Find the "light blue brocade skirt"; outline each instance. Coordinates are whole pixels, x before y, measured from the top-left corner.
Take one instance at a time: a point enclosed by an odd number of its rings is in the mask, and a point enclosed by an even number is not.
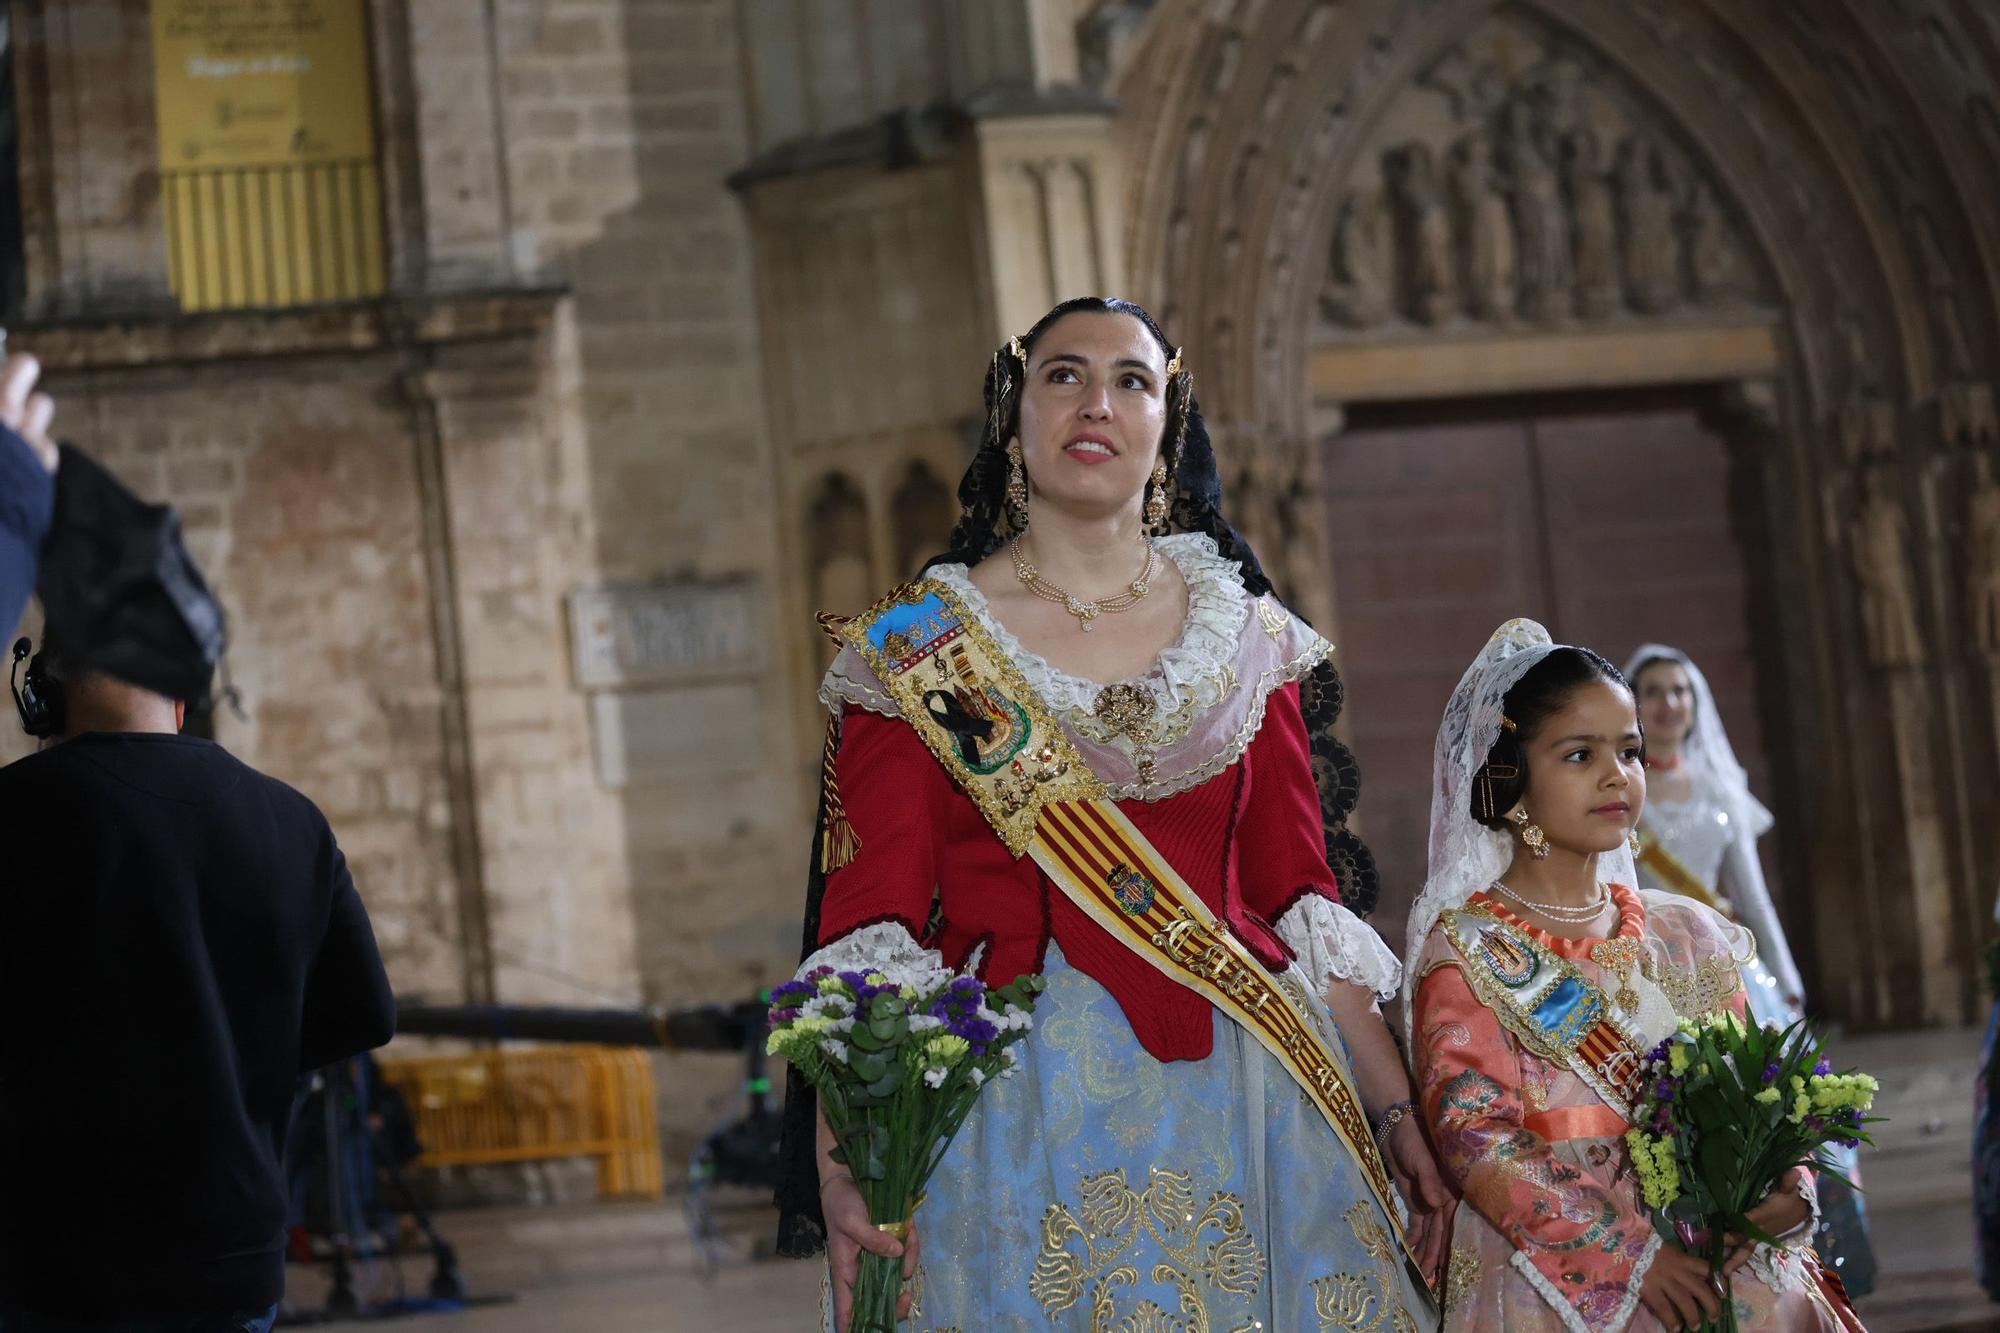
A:
[[[1018,1072],[988,1088],[938,1170],[916,1219],[922,1247],[916,1310],[903,1327],[935,1333],[1030,1333],[1169,1327],[1230,1333],[1240,1330],[1373,1330],[1396,1333],[1435,1326],[1428,1299],[1405,1276],[1388,1223],[1359,1170],[1310,1101],[1257,1043],[1221,1013],[1214,1014],[1214,1051],[1205,1060],[1161,1063],[1140,1047],[1118,1005],[1097,982],[1067,965],[1052,944],[1046,963],[1047,984]]]

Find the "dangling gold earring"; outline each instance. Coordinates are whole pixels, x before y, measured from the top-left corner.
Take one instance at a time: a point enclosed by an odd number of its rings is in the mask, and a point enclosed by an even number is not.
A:
[[[1644,848],[1639,831],[1635,828],[1628,832],[1627,844],[1635,859],[1643,855]]]
[[[1167,497],[1168,471],[1166,456],[1163,452],[1157,460],[1151,476],[1151,493],[1145,507],[1145,520],[1150,535],[1158,536],[1165,535],[1169,506]]]
[[[1544,829],[1532,822],[1526,807],[1518,806],[1507,816],[1517,827],[1521,839],[1536,860],[1547,859],[1550,854],[1550,847]]]
[[[1028,506],[1029,500],[1022,451],[1017,438],[1008,445],[1009,474],[1006,489],[1006,505],[1013,525],[1017,531],[1024,531],[1028,524]]]

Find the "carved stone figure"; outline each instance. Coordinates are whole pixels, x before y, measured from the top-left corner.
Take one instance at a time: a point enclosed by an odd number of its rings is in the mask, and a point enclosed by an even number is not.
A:
[[[1615,198],[1603,167],[1597,136],[1588,129],[1579,129],[1571,134],[1565,144],[1566,182],[1572,218],[1577,312],[1585,318],[1602,319],[1615,312],[1619,299],[1616,210]]]
[[[1503,159],[1510,182],[1518,245],[1522,310],[1531,320],[1556,320],[1568,312],[1572,282],[1569,219],[1556,173],[1537,141],[1528,104],[1517,100],[1504,113]]]
[[[1396,206],[1404,271],[1406,310],[1421,323],[1438,324],[1449,318],[1458,307],[1450,221],[1443,204],[1429,147],[1413,141],[1385,155],[1385,171]]]
[[[1485,133],[1476,130],[1458,142],[1452,150],[1449,189],[1454,223],[1459,237],[1458,252],[1462,261],[1462,281],[1472,315],[1483,320],[1505,322],[1513,318],[1518,294],[1514,230],[1508,203],[1496,179],[1490,143]]]
[[[1706,181],[1697,176],[1689,185],[1683,215],[1691,292],[1697,302],[1706,306],[1725,303],[1742,293],[1742,279],[1735,247],[1712,190]]]
[[[1908,525],[1901,506],[1890,489],[1886,466],[1865,469],[1862,504],[1849,530],[1853,570],[1859,584],[1864,635],[1870,664],[1884,669],[1923,665],[1927,654],[1917,625],[1915,579],[1910,560]]]
[[[1623,222],[1622,247],[1627,297],[1632,306],[1643,313],[1662,313],[1676,305],[1679,288],[1679,257],[1673,226],[1673,203],[1655,147],[1634,135],[1621,142],[1614,172]]]
[[[1990,455],[1983,449],[1973,456],[1973,479],[1967,502],[1968,571],[1967,586],[1973,643],[1987,659],[2000,662],[2000,485],[1995,482]]]
[[[1393,256],[1384,204],[1378,191],[1359,191],[1349,194],[1342,203],[1334,232],[1331,271],[1320,296],[1325,317],[1352,328],[1368,328],[1378,323],[1388,314],[1393,296]]]

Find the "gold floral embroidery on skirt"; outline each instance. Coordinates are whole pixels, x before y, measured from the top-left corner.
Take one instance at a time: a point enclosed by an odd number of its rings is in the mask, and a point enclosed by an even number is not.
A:
[[[1482,1276],[1482,1268],[1476,1248],[1469,1246],[1454,1246],[1450,1253],[1443,1296],[1443,1308],[1448,1312],[1460,1306],[1479,1286]]]
[[[1357,1240],[1374,1265],[1366,1275],[1343,1273],[1313,1281],[1314,1308],[1322,1333],[1338,1330],[1342,1333],[1417,1333],[1417,1325],[1401,1301],[1395,1243],[1378,1218],[1372,1204],[1365,1201],[1355,1203],[1344,1215]]]
[[[1153,1167],[1145,1192],[1132,1191],[1122,1168],[1081,1178],[1081,1218],[1062,1202],[1052,1204],[1043,1216],[1043,1243],[1030,1284],[1031,1293],[1051,1317],[1090,1296],[1091,1333],[1217,1333],[1207,1299],[1211,1290],[1238,1296],[1254,1296],[1266,1275],[1266,1257],[1244,1222],[1241,1202],[1233,1193],[1214,1193],[1197,1213],[1191,1173]],[[1120,1291],[1140,1285],[1142,1261],[1158,1253],[1148,1272],[1152,1282],[1175,1288],[1181,1318],[1146,1299],[1121,1317],[1116,1298]]]

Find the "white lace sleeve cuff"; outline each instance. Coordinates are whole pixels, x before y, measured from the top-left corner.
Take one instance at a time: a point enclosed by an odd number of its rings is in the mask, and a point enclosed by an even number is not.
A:
[[[1377,933],[1351,911],[1317,893],[1306,893],[1274,923],[1280,938],[1293,950],[1306,974],[1321,988],[1335,980],[1363,985],[1384,1001],[1394,998],[1400,985],[1401,969],[1397,959]]]
[[[860,972],[883,971],[943,970],[940,952],[922,948],[903,925],[893,922],[883,922],[862,927],[813,952],[800,966],[797,975],[801,977],[822,966],[835,970]]]

